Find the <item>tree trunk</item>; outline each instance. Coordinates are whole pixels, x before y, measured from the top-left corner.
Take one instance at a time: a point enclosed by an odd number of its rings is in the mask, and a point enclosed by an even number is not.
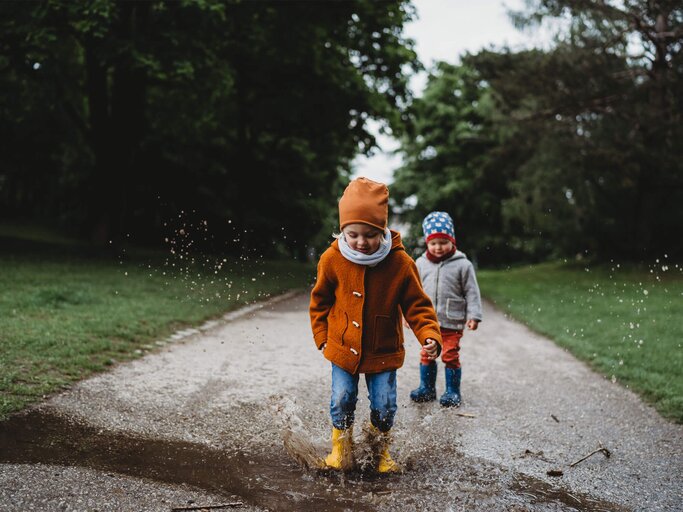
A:
[[[86,86],[90,113],[89,118],[90,131],[89,137],[94,159],[94,170],[89,201],[91,221],[90,226],[91,241],[100,247],[113,240],[118,241],[125,231],[125,217],[128,192],[134,178],[137,149],[144,132],[144,114],[146,102],[146,77],[143,71],[136,66],[130,55],[126,55],[113,62],[108,61],[98,40],[91,38],[86,42]],[[148,20],[149,4],[128,2],[121,4],[120,22],[117,28],[117,37],[131,41],[134,48],[138,34],[146,28]]]
[[[109,118],[109,91],[106,65],[100,57],[100,46],[95,39],[91,38],[86,43],[85,51],[86,63],[86,89],[88,98],[89,114],[89,140],[94,159],[94,166],[89,196],[86,200],[90,217],[89,229],[91,241],[97,245],[104,245],[110,237],[111,220],[110,216],[111,206],[110,184],[112,170],[109,166],[111,151],[109,146],[111,138]]]

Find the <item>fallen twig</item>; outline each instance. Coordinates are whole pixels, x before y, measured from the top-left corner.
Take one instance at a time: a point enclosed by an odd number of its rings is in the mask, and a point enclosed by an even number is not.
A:
[[[560,420],[553,414],[551,414],[551,418],[554,420],[558,423],[560,423]]]
[[[560,469],[551,469],[547,471],[547,475],[552,477],[556,477],[563,476],[563,471]]]
[[[576,461],[570,464],[570,467],[573,467],[592,456],[597,453],[602,452],[608,459],[611,455],[611,453],[607,448],[603,447],[600,447],[587,455]]]
[[[459,412],[455,414],[462,417],[471,418],[476,418],[476,415],[470,413]]]
[[[207,505],[199,506],[201,505],[182,507],[175,507],[170,510],[173,512],[188,511],[205,510],[227,508],[238,507],[243,506],[243,502],[233,502],[216,505]]]

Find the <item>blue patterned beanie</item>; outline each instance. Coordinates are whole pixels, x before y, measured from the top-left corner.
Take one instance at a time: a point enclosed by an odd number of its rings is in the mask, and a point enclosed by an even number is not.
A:
[[[434,238],[444,238],[449,240],[455,244],[455,238],[453,221],[449,214],[445,212],[435,211],[428,214],[425,218],[422,224],[425,239],[425,243]]]

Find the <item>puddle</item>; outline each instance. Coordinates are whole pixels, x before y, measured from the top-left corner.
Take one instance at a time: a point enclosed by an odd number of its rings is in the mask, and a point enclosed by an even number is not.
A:
[[[325,475],[321,480],[316,480],[287,459],[283,453],[277,453],[271,458],[260,458],[244,453],[232,453],[188,442],[144,438],[98,429],[42,410],[34,410],[28,413],[15,416],[0,425],[0,463],[37,463],[85,467],[173,484],[187,484],[226,497],[237,496],[246,503],[274,510],[319,510],[323,508],[332,512],[350,510],[372,510],[352,491],[348,497],[334,495],[331,501],[329,486],[337,487],[345,485],[339,475]],[[382,482],[369,483],[368,492],[381,492],[386,490]]]
[[[230,452],[195,443],[147,438],[104,430],[40,409],[35,409],[0,423],[0,463],[36,463],[83,467],[171,484],[185,484],[231,499],[236,496],[245,503],[275,511],[325,510],[330,512],[392,510],[509,510],[521,504],[524,510],[581,510],[621,512],[625,509],[560,489],[541,481],[478,460],[466,459],[457,454],[416,453],[405,474],[386,477],[370,473],[343,474],[304,470],[288,457],[281,445],[274,448],[245,446],[242,452]]]
[[[570,510],[600,512],[627,512],[629,509],[610,503],[587,497],[579,493],[574,493],[561,488],[556,487],[548,483],[523,475],[518,474],[515,477],[509,489],[522,496],[527,496],[531,504],[558,503],[566,505]]]

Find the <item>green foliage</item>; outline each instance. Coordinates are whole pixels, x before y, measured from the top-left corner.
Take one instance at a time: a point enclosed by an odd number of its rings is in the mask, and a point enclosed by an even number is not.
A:
[[[188,0],[182,2],[94,0],[84,2],[46,1],[0,3],[0,26],[5,36],[0,51],[0,84],[8,93],[0,101],[0,131],[4,160],[0,172],[0,211],[9,216],[49,219],[104,244],[130,234],[159,241],[164,233],[163,222],[180,210],[225,227],[228,219],[247,245],[268,252],[271,239],[287,231],[286,250],[301,255],[307,243],[318,233],[348,174],[351,161],[358,151],[370,151],[376,142],[365,126],[368,119],[382,120],[396,132],[401,131],[401,109],[409,100],[406,77],[416,61],[411,42],[402,36],[402,26],[413,15],[406,0],[331,2],[226,1]],[[229,240],[233,232],[227,228],[221,237]]]
[[[683,293],[683,275],[681,267],[663,261],[648,267],[625,267],[615,264],[593,267],[553,263],[495,271],[478,271],[478,277],[482,292],[498,306],[537,331],[548,336],[607,377],[630,388],[651,402],[661,414],[683,423],[683,351],[681,344],[683,325],[678,319],[683,315],[680,298]]]
[[[500,198],[505,192],[506,175],[515,161],[509,160],[506,166],[491,165],[487,153],[497,151],[496,131],[491,120],[492,101],[489,92],[473,68],[440,63],[430,75],[427,87],[422,98],[416,99],[408,112],[412,121],[409,132],[403,140],[403,146],[406,156],[404,166],[397,171],[395,182],[392,187],[392,196],[399,204],[412,196],[417,198],[417,206],[403,215],[416,228],[412,235],[413,240],[420,238],[422,218],[431,210],[448,211],[455,219],[456,237],[459,244],[463,244],[471,258],[491,261],[495,249],[494,259],[505,260],[505,255],[499,250],[508,243],[502,238]]]
[[[403,145],[408,163],[397,173],[396,190],[399,201],[415,194],[418,203],[411,215],[415,221],[431,209],[445,209],[453,214],[465,247],[486,262],[495,262],[582,254],[600,258],[642,259],[665,255],[682,257],[683,243],[675,234],[683,224],[683,147],[674,141],[683,140],[681,117],[683,92],[683,9],[675,3],[625,2],[621,7],[603,2],[531,2],[528,11],[517,15],[520,25],[563,15],[564,28],[551,50],[487,51],[463,57],[460,66],[440,64],[432,74],[426,91],[410,112],[414,131]]]
[[[310,265],[289,261],[248,261],[242,258],[225,260],[215,271],[206,269],[197,253],[193,263],[182,266],[158,253],[115,260],[107,258],[78,256],[83,247],[63,246],[38,246],[22,244],[0,258],[0,418],[95,372],[104,370],[116,362],[134,358],[157,348],[156,343],[181,327],[196,325],[209,318],[220,316],[226,311],[288,290],[306,287],[316,273]],[[0,237],[0,242],[8,246],[12,240]]]

